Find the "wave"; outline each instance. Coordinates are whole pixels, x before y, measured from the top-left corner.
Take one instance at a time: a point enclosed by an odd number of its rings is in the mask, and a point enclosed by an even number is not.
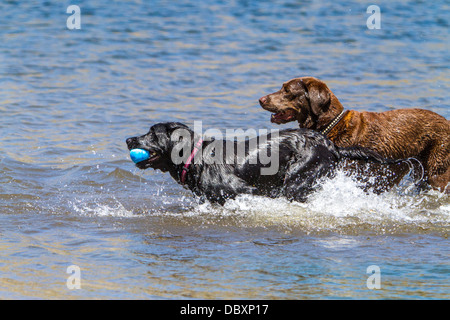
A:
[[[0,164],[1,179],[0,194],[4,213],[25,214],[31,212],[57,214],[70,214],[87,217],[131,219],[144,219],[154,222],[172,224],[185,224],[192,227],[213,226],[239,228],[275,228],[284,232],[320,233],[333,232],[346,234],[389,233],[436,233],[446,237],[450,226],[450,200],[448,195],[431,190],[419,193],[413,188],[414,182],[405,180],[395,189],[379,194],[363,190],[356,179],[347,175],[344,170],[339,170],[334,178],[322,181],[318,190],[309,196],[305,203],[291,202],[283,198],[273,199],[248,195],[242,195],[233,200],[227,201],[224,206],[208,203],[202,203],[189,192],[178,185],[167,175],[152,171],[148,172],[121,169],[122,162],[114,162],[98,165],[75,166],[68,169],[54,169],[17,162],[10,159],[1,159]]]
[[[335,177],[324,181],[319,190],[311,195],[305,203],[291,202],[282,198],[273,199],[249,195],[241,195],[235,199],[227,201],[224,206],[207,202],[203,203],[191,196],[189,192],[181,193],[168,184],[155,190],[150,185],[150,190],[140,190],[133,200],[113,196],[99,201],[92,201],[88,204],[83,202],[73,203],[73,211],[86,215],[152,219],[156,217],[167,223],[183,223],[194,227],[212,225],[225,227],[260,228],[274,228],[287,232],[319,233],[330,232],[349,234],[373,233],[377,234],[394,233],[435,233],[446,236],[450,225],[450,203],[448,195],[431,190],[423,193],[410,192],[410,186],[403,186],[382,194],[376,194],[362,189],[356,180],[340,171]]]

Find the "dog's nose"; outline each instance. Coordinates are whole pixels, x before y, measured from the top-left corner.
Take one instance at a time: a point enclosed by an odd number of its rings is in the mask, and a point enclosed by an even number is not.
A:
[[[259,101],[259,102],[261,106],[267,102],[267,96],[264,96],[260,98]]]
[[[127,138],[126,141],[127,146],[129,146],[133,143],[134,139],[132,138]]]

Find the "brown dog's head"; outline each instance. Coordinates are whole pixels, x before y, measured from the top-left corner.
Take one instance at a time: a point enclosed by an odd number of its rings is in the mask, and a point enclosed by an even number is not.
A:
[[[283,84],[282,88],[276,92],[265,96],[259,99],[261,107],[273,113],[271,119],[272,122],[279,124],[297,120],[301,128],[306,128],[318,130],[325,126],[335,118],[343,109],[341,104],[324,82],[312,77],[294,78]]]

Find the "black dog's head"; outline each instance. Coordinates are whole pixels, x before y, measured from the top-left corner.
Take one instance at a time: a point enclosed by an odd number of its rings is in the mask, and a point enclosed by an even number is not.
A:
[[[164,172],[174,169],[176,166],[173,161],[172,156],[172,151],[176,145],[192,141],[182,141],[185,137],[189,136],[189,140],[191,140],[193,133],[187,126],[181,123],[173,122],[169,122],[167,123],[159,123],[151,127],[148,133],[142,136],[127,138],[126,142],[129,150],[136,149],[142,149],[147,150],[150,154],[150,158],[146,160],[137,163],[136,166],[141,169],[153,168],[154,169],[159,169]],[[182,153],[183,148],[180,148]]]

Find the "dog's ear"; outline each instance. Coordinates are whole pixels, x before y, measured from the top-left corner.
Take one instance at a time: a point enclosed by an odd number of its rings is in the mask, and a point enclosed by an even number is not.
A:
[[[158,137],[169,138],[170,138],[170,136],[175,130],[180,129],[189,130],[189,127],[181,123],[177,122],[168,122],[164,123],[159,123],[155,125],[151,128]]]
[[[167,130],[168,131],[170,132],[177,129],[189,129],[189,127],[182,123],[178,122],[169,122],[166,124]]]
[[[315,117],[319,117],[323,113],[327,112],[331,102],[331,97],[329,89],[325,83],[315,78],[311,77],[300,78],[306,89],[307,98],[308,98],[311,110]]]
[[[185,140],[190,141],[194,134],[190,128],[186,125],[182,123],[176,122],[171,122],[167,123],[167,130],[168,134],[174,142],[176,140],[180,141]],[[172,136],[174,133],[178,138],[174,140]]]
[[[164,150],[168,150],[170,148],[171,136],[174,131],[178,129],[190,130],[189,129],[185,124],[174,122],[167,122],[165,123],[158,123],[152,126],[149,133],[152,132],[156,135],[157,140],[153,140]]]

